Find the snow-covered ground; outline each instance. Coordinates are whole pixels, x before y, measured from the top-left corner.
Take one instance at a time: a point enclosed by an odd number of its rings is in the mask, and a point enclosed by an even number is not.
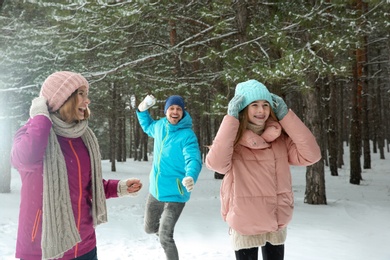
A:
[[[372,169],[363,171],[364,181],[358,186],[349,184],[349,164],[340,170],[338,177],[331,177],[327,167],[326,172],[326,189],[328,205],[309,205],[303,203],[305,188],[305,167],[292,167],[293,187],[295,194],[295,210],[293,220],[289,226],[287,240],[285,246],[285,260],[390,260],[390,155],[386,153],[386,160],[380,160],[378,154],[372,154]],[[151,162],[135,162],[131,159],[124,163],[117,163],[117,173],[111,173],[109,161],[103,161],[104,178],[121,179],[132,177],[139,177],[145,185],[137,198],[121,198],[108,200],[109,222],[97,227],[98,251],[99,260],[116,260],[137,259],[148,260],[165,259],[164,254],[155,235],[147,235],[143,230],[143,215],[148,186],[148,173],[151,166]],[[220,217],[219,189],[221,180],[215,180],[212,172],[204,167],[193,192],[191,200],[187,204],[176,226],[175,239],[182,260],[226,260],[235,259],[230,243],[227,226]],[[0,260],[13,259],[16,239],[20,185],[19,174],[13,170],[10,194],[0,194]],[[345,156],[345,162],[350,161]]]

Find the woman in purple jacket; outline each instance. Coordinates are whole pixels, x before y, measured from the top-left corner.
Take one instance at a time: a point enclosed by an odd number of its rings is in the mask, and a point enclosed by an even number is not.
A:
[[[101,159],[98,143],[96,137],[88,126],[89,108],[88,90],[89,86],[87,81],[82,75],[67,71],[60,71],[52,74],[43,83],[39,97],[33,100],[30,110],[30,118],[26,124],[18,130],[15,136],[11,156],[12,165],[19,171],[22,181],[18,233],[16,249],[16,258],[29,260],[42,259],[97,259],[95,227],[107,221],[106,199],[119,196],[134,195],[141,189],[142,185],[139,179],[115,180],[102,180]]]

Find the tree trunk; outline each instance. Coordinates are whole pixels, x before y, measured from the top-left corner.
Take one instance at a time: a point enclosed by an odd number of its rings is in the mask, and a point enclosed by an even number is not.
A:
[[[134,118],[135,115],[132,109],[130,109],[129,118],[129,135],[128,139],[129,147],[129,158],[133,158],[134,156],[134,134],[135,124],[136,122]]]
[[[246,0],[234,0],[233,3],[233,9],[235,12],[235,19],[236,27],[238,31],[238,37],[240,42],[246,42],[247,40],[247,35],[246,30],[247,32],[247,27],[250,21],[249,16],[248,5]]]
[[[345,102],[339,102],[339,106],[336,106],[338,113],[338,127],[337,125],[338,131],[338,139],[337,143],[338,145],[337,164],[338,168],[342,168],[344,164],[344,157],[343,159],[344,151],[344,144],[345,138],[344,140],[344,135],[346,127],[344,118],[345,118],[344,114],[345,108],[346,107]],[[336,89],[338,89],[339,99],[341,101],[345,101],[344,96],[345,86],[342,84],[338,84],[340,85],[336,85]]]
[[[137,161],[141,161],[142,156],[141,155],[141,136],[143,133],[142,129],[141,128],[137,117],[135,115],[134,120],[135,118],[134,123],[134,160]]]
[[[382,119],[386,118],[387,119],[387,114],[384,114],[384,111],[390,111],[390,102],[388,92],[389,87],[390,89],[389,81],[390,83],[390,69],[383,70],[382,74],[384,80],[380,79],[379,86],[383,82],[386,88],[381,89],[382,94],[383,92],[382,98],[382,102],[381,102],[383,109],[383,113],[381,116]],[[382,123],[383,138],[387,140],[386,144],[386,148],[387,152],[390,152],[390,120],[384,120],[380,122]],[[389,59],[390,59],[389,52],[390,54],[390,44],[388,40],[387,43],[387,47],[384,51]]]
[[[11,193],[10,183],[11,185],[11,172],[10,157],[12,137],[11,134],[11,123],[9,119],[0,118],[0,131],[1,135],[0,140],[0,193]]]
[[[327,204],[326,195],[325,185],[324,168],[324,162],[321,158],[321,160],[315,164],[311,166],[307,167],[306,174],[306,186],[305,197],[304,202],[310,204]],[[318,97],[314,91],[307,91],[305,98],[307,108],[305,118],[305,123],[312,132],[317,139],[317,143],[321,143],[321,133],[322,133],[320,125],[319,111],[318,106],[319,102]]]
[[[149,139],[147,134],[145,133],[143,133],[142,136],[142,147],[143,161],[148,161],[148,139]]]
[[[116,144],[117,140],[116,135],[117,117],[116,110],[116,89],[113,83],[111,84],[112,104],[111,110],[110,127],[110,152],[111,170],[112,172],[116,172]]]
[[[117,143],[117,149],[116,158],[118,162],[123,162],[124,160],[125,155],[124,152],[125,152],[123,148],[125,144],[124,139],[124,130],[123,132],[124,126],[124,118],[121,116],[120,116],[117,121],[117,134],[118,138]]]
[[[338,167],[337,163],[338,155],[338,147],[337,126],[337,117],[338,111],[337,109],[338,105],[337,92],[337,88],[334,76],[332,75],[329,82],[330,87],[329,98],[329,106],[331,109],[329,110],[329,114],[328,137],[328,142],[329,160],[329,164],[330,172],[332,176],[338,176]]]
[[[363,103],[362,96],[363,88],[367,78],[365,69],[367,58],[366,59],[367,47],[367,37],[364,33],[361,37],[361,44],[365,49],[360,48],[356,49],[353,70],[353,81],[352,102],[351,143],[351,166],[350,183],[359,185],[362,179],[360,161],[362,141],[362,109]],[[354,2],[357,13],[357,21],[359,25],[359,32],[364,32],[364,28],[360,28],[366,25],[365,15],[367,11],[368,4],[360,0],[355,0]],[[352,145],[352,140],[355,143]]]
[[[126,145],[125,136],[125,120],[124,111],[125,111],[121,95],[121,88],[118,88],[117,91],[118,92],[119,89],[120,93],[117,93],[116,97],[116,112],[118,116],[117,117],[117,130],[116,128],[117,134],[117,151],[116,158],[118,162],[123,162],[125,161],[126,153],[125,149]]]
[[[122,151],[122,162],[126,162],[127,158],[127,142],[126,125],[126,113],[125,109],[123,109],[122,118],[123,125],[121,130],[123,138],[122,139],[122,145],[121,143]]]
[[[367,53],[367,39],[366,35],[363,39],[364,44],[364,48],[360,54],[361,56],[359,59],[360,66],[362,67],[361,73],[363,73],[359,76],[362,87],[362,128],[363,150],[363,169],[371,169],[371,165],[370,142],[370,131],[369,112],[370,110],[368,106],[368,100],[370,96],[368,84],[368,76]]]
[[[377,95],[377,80],[375,76],[374,78],[374,69],[378,68],[374,65],[370,66],[369,67],[368,74],[368,78],[371,80],[367,83],[371,85],[369,95],[371,95],[371,101],[368,105],[370,109],[371,113],[369,115],[369,120],[372,127],[371,135],[370,137],[372,141],[372,151],[373,155],[378,153],[379,142],[377,133],[378,131],[377,126],[377,122],[379,118],[380,117],[377,118],[378,114],[376,109]]]
[[[176,21],[172,19],[169,19],[169,26],[170,30],[169,35],[171,48],[177,44],[177,38]],[[177,77],[180,77],[182,74],[181,67],[181,63],[179,57],[179,55],[174,53],[173,56],[174,65],[173,67],[172,74]]]
[[[375,96],[375,102],[373,102],[374,120],[374,129],[376,141],[376,143],[378,147],[380,155],[380,159],[385,159],[384,147],[385,145],[384,139],[384,135],[385,125],[382,123],[388,121],[383,117],[382,113],[383,109],[382,96],[382,91],[381,87],[382,83],[381,77],[376,77],[375,80],[374,87],[376,91]],[[381,65],[379,62],[377,66],[378,66],[377,71],[381,71],[382,70]],[[380,56],[381,52],[382,51],[378,50],[378,56]]]
[[[321,142],[323,143],[319,143],[321,150],[322,159],[324,160],[324,164],[325,166],[329,166],[329,159],[328,155],[332,155],[328,152],[329,150],[328,137],[330,114],[330,106],[329,101],[330,93],[329,80],[327,77],[326,79],[320,80],[319,79],[318,84],[322,84],[319,87],[317,84],[317,89],[320,89],[320,92],[317,93],[319,105],[318,107],[319,111],[319,114],[323,115],[323,120],[319,121],[320,125],[321,126],[319,126],[322,131],[322,135]]]
[[[350,135],[350,183],[359,185],[362,178],[361,175],[361,165],[360,161],[361,151],[361,101],[362,87],[359,83],[358,72],[358,61],[356,60],[353,65],[353,71],[354,77],[352,86],[351,97],[352,102],[351,111],[351,119],[350,128],[351,126]]]

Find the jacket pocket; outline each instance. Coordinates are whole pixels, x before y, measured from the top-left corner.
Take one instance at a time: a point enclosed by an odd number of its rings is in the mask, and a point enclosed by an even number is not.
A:
[[[179,178],[176,179],[176,180],[179,193],[182,195],[184,195],[184,191],[183,186]]]
[[[232,173],[228,172],[224,177],[222,181],[220,192],[221,202],[221,213],[222,215],[224,220],[226,220],[227,215],[230,210],[231,206],[233,202],[234,195],[233,190],[233,180]]]
[[[35,241],[35,240],[39,226],[41,222],[42,209],[38,209],[36,215],[33,227],[32,226],[31,240],[32,242]]]

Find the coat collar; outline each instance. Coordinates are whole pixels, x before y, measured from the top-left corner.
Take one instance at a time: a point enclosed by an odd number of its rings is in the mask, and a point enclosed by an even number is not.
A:
[[[271,146],[270,143],[277,139],[281,134],[281,127],[279,123],[275,121],[270,120],[269,122],[268,120],[266,127],[264,131],[261,135],[259,135],[248,129],[245,131],[239,142],[239,144],[249,148],[252,149],[262,149],[267,148]]]
[[[256,134],[252,131],[250,130],[246,130],[241,138],[239,142],[239,144],[249,148],[252,149],[264,149],[270,147],[270,144],[265,141],[264,138]]]

